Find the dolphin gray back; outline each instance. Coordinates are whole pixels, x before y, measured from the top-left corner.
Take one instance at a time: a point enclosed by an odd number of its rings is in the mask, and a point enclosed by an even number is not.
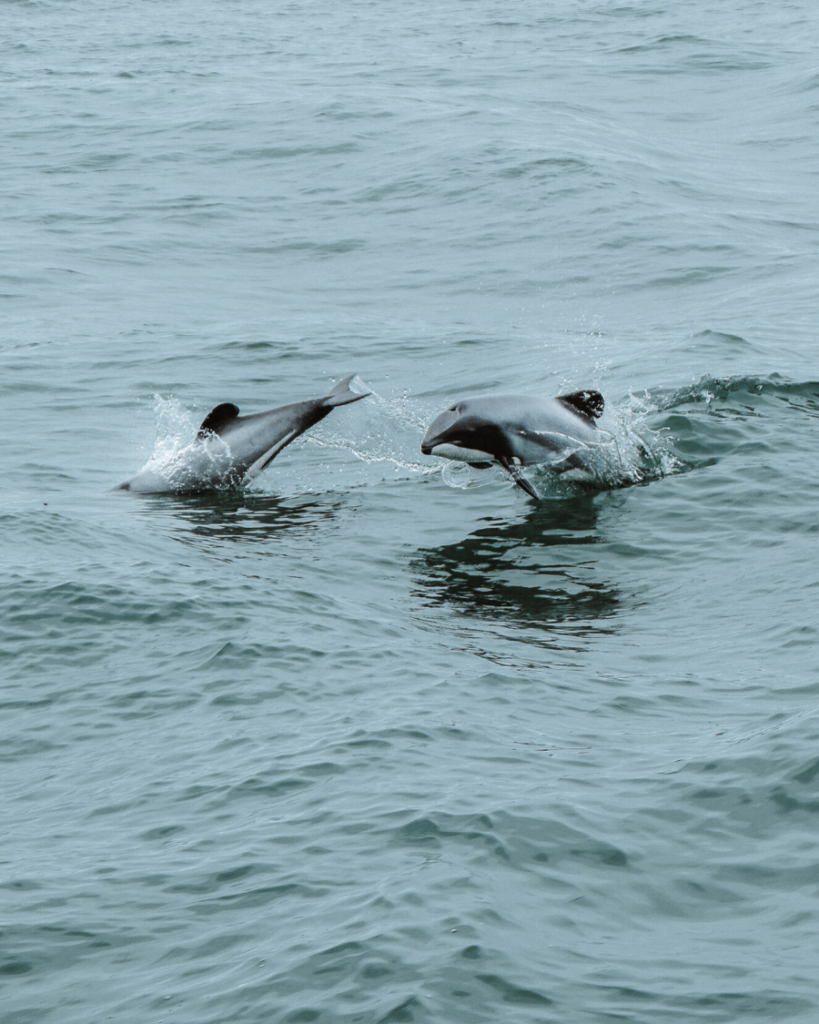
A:
[[[532,395],[507,395],[503,394],[483,396],[465,399],[457,404],[457,411],[464,416],[479,416],[504,427],[521,429],[534,432],[564,428],[568,431],[592,431],[596,429],[594,421],[602,413],[603,399],[598,392],[581,392],[554,398]],[[599,402],[582,400],[588,393],[597,396]]]
[[[523,464],[542,461],[544,452],[557,451],[565,447],[565,439],[593,444],[597,438],[595,420],[562,398],[548,398],[524,395],[492,395],[465,400],[457,405],[458,413],[465,418],[475,418],[492,423],[503,436],[508,447],[508,454],[519,459]]]

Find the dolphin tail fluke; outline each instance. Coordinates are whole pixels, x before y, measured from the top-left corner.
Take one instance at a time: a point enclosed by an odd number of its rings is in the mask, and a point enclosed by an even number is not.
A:
[[[325,407],[332,408],[357,401],[371,394],[369,390],[358,392],[351,390],[350,383],[356,377],[355,373],[345,378],[335,386],[324,400]]]

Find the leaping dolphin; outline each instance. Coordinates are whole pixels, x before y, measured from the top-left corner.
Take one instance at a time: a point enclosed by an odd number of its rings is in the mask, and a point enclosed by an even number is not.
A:
[[[184,493],[240,485],[247,482],[264,469],[283,448],[330,413],[335,407],[355,402],[369,395],[370,391],[354,392],[349,388],[353,374],[338,383],[326,397],[298,402],[267,411],[240,417],[238,407],[231,403],[224,403],[217,406],[205,417],[193,441],[174,456],[168,465],[154,465],[151,460],[139,474],[119,486],[118,490],[145,493]]]
[[[466,462],[477,468],[487,468],[496,461],[509,473],[517,484],[535,499],[539,497],[521,471],[521,467],[545,463],[561,471],[571,468],[584,468],[580,453],[584,447],[598,441],[596,421],[604,410],[604,397],[595,390],[586,390],[552,398],[525,395],[495,395],[464,399],[451,406],[432,422],[421,444],[421,453]]]

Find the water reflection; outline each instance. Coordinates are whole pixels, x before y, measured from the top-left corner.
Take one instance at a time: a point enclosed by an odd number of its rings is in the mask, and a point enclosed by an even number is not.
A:
[[[601,620],[611,619],[619,605],[619,589],[599,576],[594,547],[601,539],[597,525],[599,505],[591,495],[558,502],[542,503],[521,519],[497,522],[479,530],[459,542],[421,551],[412,564],[417,586],[415,593],[427,608],[447,604],[473,617],[577,637],[603,632],[615,632],[612,623],[606,629]],[[547,635],[534,642],[549,643]]]
[[[321,500],[296,500],[239,491],[225,491],[196,495],[158,495],[142,498],[137,509],[139,514],[172,518],[174,524],[184,526],[185,539],[198,537],[230,542],[258,542],[269,541],[283,532],[311,530],[333,518],[338,512],[339,504]]]

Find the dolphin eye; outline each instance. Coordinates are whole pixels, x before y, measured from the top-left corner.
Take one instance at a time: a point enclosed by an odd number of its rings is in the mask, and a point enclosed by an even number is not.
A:
[[[457,412],[457,407],[458,406],[454,405],[450,407],[449,407],[447,411],[453,412]]]

